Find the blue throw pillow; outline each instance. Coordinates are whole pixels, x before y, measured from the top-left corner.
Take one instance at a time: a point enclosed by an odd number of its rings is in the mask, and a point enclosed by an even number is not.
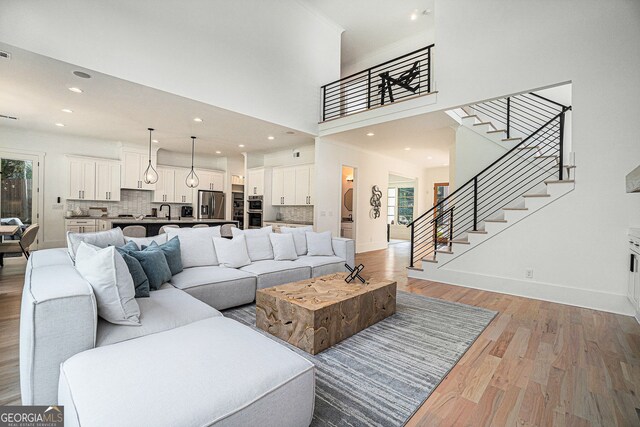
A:
[[[138,260],[130,255],[130,251],[137,251],[138,249],[137,245],[133,242],[128,242],[127,244],[121,247],[114,248],[121,254],[127,265],[129,271],[132,277],[135,289],[135,298],[149,297],[150,287],[148,279],[143,268]]]
[[[162,251],[154,250],[149,251],[132,251],[128,253],[139,261],[148,279],[151,290],[158,290],[162,284],[170,280],[172,276],[165,256]]]
[[[183,267],[181,259],[180,241],[178,237],[175,236],[167,242],[160,245],[158,245],[155,241],[151,242],[149,246],[143,246],[143,251],[149,251],[158,250],[162,251],[165,256],[172,275],[175,275],[183,271]]]

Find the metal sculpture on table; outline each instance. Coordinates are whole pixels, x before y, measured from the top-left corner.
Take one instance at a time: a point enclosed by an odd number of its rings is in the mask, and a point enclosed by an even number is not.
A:
[[[419,65],[419,61],[416,61],[409,70],[407,70],[401,74],[397,78],[391,77],[389,71],[384,72],[379,75],[381,79],[382,83],[378,86],[381,97],[381,105],[385,105],[385,96],[388,91],[390,102],[394,102],[393,90],[392,88],[394,84],[415,94],[421,84],[419,84],[412,88],[411,84],[420,73]]]
[[[382,192],[376,184],[372,188],[372,195],[370,199],[370,203],[372,207],[370,211],[370,216],[372,219],[376,219],[380,217],[381,201],[382,196]]]
[[[357,278],[358,279],[359,279],[363,284],[367,282],[360,276],[360,273],[364,268],[363,264],[360,264],[354,268],[350,267],[347,263],[345,263],[345,267],[350,271],[350,273],[345,279],[346,283],[350,283]]]

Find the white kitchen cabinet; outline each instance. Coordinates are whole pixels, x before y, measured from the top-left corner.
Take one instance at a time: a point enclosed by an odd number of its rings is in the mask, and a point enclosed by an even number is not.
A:
[[[68,199],[85,200],[95,200],[95,175],[96,163],[95,159],[91,159],[78,157],[69,157],[69,182]]]
[[[174,201],[177,203],[186,203],[191,204],[193,201],[193,188],[187,186],[186,181],[187,176],[190,174],[191,169],[184,169],[177,168],[175,171],[175,192]]]
[[[304,166],[273,168],[273,174],[271,199],[272,205],[313,205],[313,196],[312,192],[313,184],[313,174],[314,172],[313,165],[302,165]]]
[[[341,225],[341,231],[340,236],[344,238],[353,239],[353,222],[342,222]]]
[[[96,224],[96,219],[66,219],[66,230],[70,232],[79,233],[86,233],[93,232],[97,231]]]
[[[158,180],[155,186],[153,201],[159,203],[174,202],[175,192],[175,169],[171,168],[158,168]]]
[[[107,161],[95,161],[95,189],[95,200],[108,201],[120,201],[120,191],[121,167],[119,162]]]
[[[215,171],[205,170],[196,170],[199,180],[198,190],[215,191],[224,191],[224,173],[219,172]]]
[[[247,181],[246,194],[247,196],[260,195],[264,195],[265,171],[262,167],[258,169],[254,169],[248,170],[247,175]]]
[[[122,168],[121,188],[129,189],[148,190],[155,190],[157,184],[146,184],[144,181],[144,173],[148,166],[148,155],[141,152],[129,151],[123,151],[122,158],[123,163]],[[155,156],[152,156],[152,164],[157,171]]]

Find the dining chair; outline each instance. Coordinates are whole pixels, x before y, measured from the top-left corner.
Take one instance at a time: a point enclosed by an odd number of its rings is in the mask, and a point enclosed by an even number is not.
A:
[[[221,226],[220,233],[222,237],[225,237],[230,238],[233,236],[232,229],[236,227],[235,224],[224,224]]]
[[[177,225],[173,224],[169,224],[162,226],[159,231],[159,236],[160,234],[164,234],[166,233],[166,229],[171,228],[181,228]]]
[[[204,224],[196,224],[191,228],[208,228],[209,226],[210,225]]]
[[[138,225],[134,225],[130,226],[127,226],[123,228],[123,235],[129,237],[137,238],[146,237],[146,229],[144,226]]]
[[[30,255],[29,247],[35,242],[39,228],[37,223],[29,226],[22,234],[19,240],[7,240],[0,243],[0,266],[4,266],[4,255],[8,253],[22,253],[27,260]]]

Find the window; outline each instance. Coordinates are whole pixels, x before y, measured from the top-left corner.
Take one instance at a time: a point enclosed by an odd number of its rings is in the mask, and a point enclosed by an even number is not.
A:
[[[413,221],[414,195],[414,188],[388,188],[388,196],[387,219],[388,224],[395,224],[406,225]]]
[[[396,202],[397,188],[388,188],[388,195],[387,220],[388,224],[395,224],[396,212]]]

